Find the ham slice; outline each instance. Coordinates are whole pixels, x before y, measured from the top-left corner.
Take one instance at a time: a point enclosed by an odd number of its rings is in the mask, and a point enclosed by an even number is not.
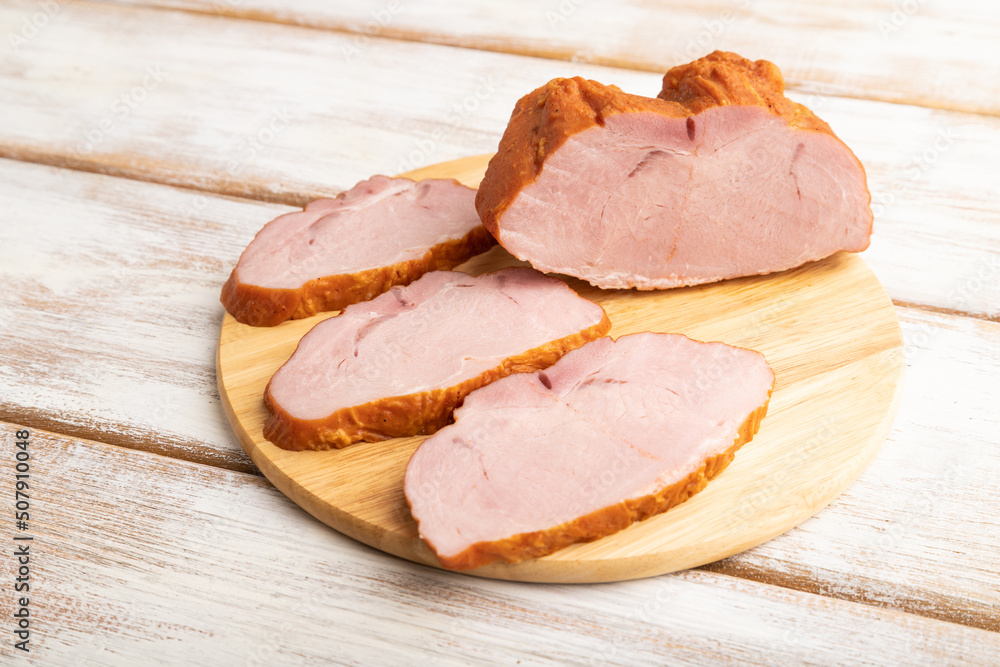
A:
[[[301,340],[292,357],[272,376],[265,393],[265,402],[271,414],[264,427],[264,437],[282,448],[294,450],[340,448],[360,440],[374,441],[435,431],[449,422],[453,410],[470,391],[511,373],[534,371],[549,366],[568,351],[606,334],[611,324],[601,307],[580,297],[564,283],[524,266],[475,277],[459,272],[432,271],[408,286],[396,287],[368,302],[353,305],[314,327]]]
[[[842,251],[861,251],[868,246],[873,220],[864,169],[852,152],[807,108],[786,99],[780,70],[768,61],[751,62],[733,54],[718,52],[667,72],[659,98],[640,97],[582,78],[556,79],[519,100],[475,201],[484,224],[508,251],[542,271],[569,274],[605,288],[661,289],[784,270]]]
[[[474,207],[475,191],[450,179],[430,179],[417,182],[409,179],[375,176],[333,199],[322,199],[309,203],[303,211],[283,215],[265,225],[245,250],[224,287],[221,299],[226,309],[240,322],[256,326],[274,326],[288,319],[302,318],[373,298],[393,286],[411,282],[430,270],[451,268],[492,247],[495,242],[481,225]]]
[[[678,504],[700,491],[731,462],[737,449],[753,437],[766,410],[775,377],[761,353],[720,343],[700,343],[677,334],[643,333],[594,341],[570,353],[546,371],[508,377],[470,394],[455,414],[455,422],[424,441],[409,462],[405,477],[405,494],[421,536],[447,569],[470,569],[496,561],[515,562],[547,554],[573,543],[598,539]]]

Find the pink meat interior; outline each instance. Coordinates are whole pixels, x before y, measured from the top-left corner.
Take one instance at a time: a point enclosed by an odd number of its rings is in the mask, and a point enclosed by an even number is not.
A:
[[[648,112],[623,113],[606,117],[605,124],[576,134],[546,159],[540,177],[521,192],[501,218],[498,240],[507,249],[542,271],[574,274],[602,287],[664,288],[782,270],[844,250],[860,251],[868,245],[871,217],[864,172],[850,151],[835,138],[822,132],[792,129],[785,120],[757,106],[722,106],[688,118],[671,118]]]
[[[296,419],[319,419],[339,409],[386,398],[451,387],[497,366],[505,359],[578,332],[600,323],[605,315],[599,306],[578,296],[565,283],[528,268],[513,268],[477,277],[458,272],[433,271],[406,287],[397,287],[371,301],[349,306],[339,315],[322,322],[303,337],[293,356],[274,374],[269,388],[273,399]]]
[[[237,264],[237,277],[242,282],[263,287],[295,289],[316,278],[353,273],[395,264],[424,256],[431,247],[455,239],[461,239],[481,223],[474,205],[475,191],[448,180],[428,180],[417,182],[404,178],[392,179],[382,176],[376,176],[359,184],[338,199],[323,199],[312,202],[302,211],[280,216],[266,225],[249,245]]]
[[[422,536],[441,554],[453,557],[478,542],[490,542],[554,527],[629,499],[649,495],[691,474],[708,458],[732,447],[740,425],[766,401],[775,376],[760,353],[719,343],[700,343],[679,335],[645,333],[597,340],[569,353],[546,371],[507,377],[470,394],[455,414],[456,422],[429,437],[412,457],[405,476],[405,489]]]

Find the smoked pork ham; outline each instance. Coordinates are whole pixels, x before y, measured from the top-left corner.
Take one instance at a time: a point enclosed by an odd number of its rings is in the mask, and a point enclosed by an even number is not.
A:
[[[223,289],[221,300],[228,312],[242,323],[258,326],[274,326],[286,320],[307,317],[321,311],[338,310],[350,304],[370,299],[396,285],[409,283],[432,269],[449,269],[490,248],[495,242],[481,225],[474,207],[475,191],[450,179],[430,179],[417,182],[409,179],[375,176],[333,199],[322,199],[309,203],[303,211],[283,215],[264,226],[243,253]]]
[[[455,414],[455,422],[424,441],[412,457],[405,474],[405,494],[421,536],[447,569],[470,569],[496,561],[517,562],[553,552],[572,543],[597,539],[677,505],[698,492],[730,463],[736,450],[753,437],[766,410],[775,377],[761,353],[720,343],[700,343],[677,334],[643,333],[594,341],[570,353],[546,371],[508,377],[470,394]]]
[[[611,324],[601,307],[577,295],[564,282],[522,266],[476,277],[458,272],[432,271],[408,286],[396,287],[368,302],[348,306],[340,314],[318,324],[303,337],[292,357],[272,376],[265,393],[265,402],[271,414],[264,427],[264,437],[282,448],[294,450],[321,450],[340,448],[360,440],[370,441],[433,432],[448,423],[455,408],[470,391],[511,373],[528,372],[548,367],[567,352],[607,333]]]
[[[718,52],[667,72],[659,98],[640,97],[582,78],[556,79],[519,100],[478,192],[476,204],[484,225],[508,251],[543,271],[575,275],[603,288],[661,289],[784,270],[841,251],[863,251],[868,245],[873,220],[863,166],[826,124],[805,107],[786,99],[781,71],[769,61],[751,62],[734,54]]]

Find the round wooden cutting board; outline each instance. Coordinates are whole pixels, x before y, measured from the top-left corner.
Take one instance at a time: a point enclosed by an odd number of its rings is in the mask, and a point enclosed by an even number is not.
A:
[[[604,306],[613,324],[612,337],[640,331],[678,332],[702,341],[720,341],[761,351],[776,372],[776,387],[757,437],[738,451],[732,464],[699,494],[674,509],[592,543],[575,545],[546,557],[514,565],[495,564],[468,572],[483,577],[540,582],[601,582],[650,576],[703,565],[761,544],[813,516],[858,477],[884,442],[896,410],[904,365],[901,333],[891,300],[862,259],[852,254],[843,253],[783,273],[686,288],[652,292],[600,290],[574,278],[566,281],[583,296]],[[268,414],[262,399],[266,382],[293,352],[300,337],[330,313],[262,329],[239,324],[227,313],[222,324],[217,357],[218,386],[230,422],[248,455],[276,487],[322,522],[362,542],[392,554],[435,567],[435,557],[420,540],[404,498],[402,484],[406,464],[423,436],[360,444],[333,452],[289,452],[263,439],[262,426]],[[490,156],[476,156],[425,168],[405,175],[415,178],[451,177],[477,187]],[[498,247],[458,268],[471,274],[491,271],[520,263]]]

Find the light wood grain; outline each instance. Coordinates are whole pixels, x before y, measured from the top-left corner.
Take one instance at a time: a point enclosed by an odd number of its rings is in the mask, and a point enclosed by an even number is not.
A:
[[[1000,523],[996,498],[1000,496],[1000,413],[997,409],[1000,382],[1000,324],[911,309],[899,309],[906,342],[907,369],[901,407],[887,445],[858,481],[819,515],[767,544],[713,566],[713,570],[889,608],[901,607],[923,614],[1000,632],[1000,587],[995,578],[1000,569]]]
[[[0,62],[0,93],[6,121],[0,128],[0,150],[7,156],[300,205],[319,195],[335,193],[374,173],[398,173],[414,167],[494,149],[517,97],[527,89],[557,75],[564,63],[388,40],[374,42],[356,58],[343,54],[352,37],[307,29],[147,9],[76,2],[64,6],[34,38]],[[29,1],[0,7],[0,30],[15,30],[26,12],[38,11]],[[585,66],[583,73],[607,79],[610,69]],[[623,72],[634,86],[655,76]]]
[[[998,634],[696,570],[647,580],[602,585],[542,586],[485,580],[440,571],[401,561],[363,546],[314,521],[260,478],[36,431],[30,445],[39,465],[33,478],[32,571],[37,578],[31,599],[35,634],[28,664],[134,665],[139,664],[467,664],[477,662],[638,665],[773,664],[777,660],[798,664],[989,664],[1000,649]],[[13,558],[0,559],[0,577],[9,582]],[[7,443],[16,426],[0,423],[0,439]],[[4,616],[9,618],[11,597],[0,596]],[[6,641],[0,650],[7,659],[13,651]]]
[[[753,443],[739,452],[736,461],[703,492],[677,508],[596,542],[571,547],[546,557],[514,565],[498,564],[475,569],[474,575],[526,581],[569,582],[614,581],[671,572],[704,564],[760,544],[815,514],[857,477],[884,442],[894,415],[902,366],[902,339],[892,304],[871,271],[854,255],[842,254],[781,274],[721,282],[696,288],[646,292],[596,289],[575,279],[569,284],[583,296],[603,306],[612,322],[612,337],[645,331],[678,332],[702,341],[720,341],[761,351],[775,371],[776,382],[768,413]],[[267,415],[262,398],[267,381],[294,350],[300,337],[326,315],[267,328],[244,326],[227,314],[221,328],[218,352],[218,380],[223,406],[245,450],[273,484],[317,518],[360,541],[405,558],[434,565],[438,563],[418,537],[403,494],[402,480],[407,462],[423,437],[360,444],[332,452],[288,452],[265,440],[261,431]],[[453,178],[475,187],[485,171],[489,155],[429,167],[408,176]],[[460,267],[475,274],[519,263],[499,248]],[[787,476],[781,489],[745,513],[736,511],[764,492],[763,480],[780,472]],[[832,310],[853,313],[849,322],[827,317]],[[839,428],[836,432],[822,426],[835,415]]]
[[[316,196],[338,192],[375,173],[398,173],[407,169],[495,149],[516,99],[552,77],[578,74],[651,95],[660,89],[657,74],[377,38],[358,54],[347,57],[341,49],[352,44],[354,36],[286,26],[166,11],[74,3],[65,5],[32,40],[0,61],[0,103],[5,113],[0,129],[0,155],[298,205]],[[852,147],[866,166],[875,203],[875,237],[865,258],[896,301],[1000,318],[1000,216],[994,203],[1000,198],[1000,184],[989,167],[1000,152],[1000,118],[804,93],[793,96],[811,106]],[[26,12],[38,11],[31,1],[0,7],[0,28],[16,30]],[[121,98],[137,96],[151,69],[163,77],[132,110]]]
[[[709,3],[686,0],[652,3],[635,0],[570,0],[540,3],[526,0],[498,3],[485,0],[457,3],[440,0],[416,3],[390,0],[341,1],[303,0],[292,4],[271,0],[132,0],[137,4],[176,8],[274,22],[284,22],[354,33],[354,49],[364,46],[373,35],[529,55],[663,73],[669,67],[689,61],[715,49],[735,51],[752,58],[766,58],[780,64],[793,90],[822,90],[829,94],[1000,115],[1000,62],[996,57],[996,37],[1000,32],[1000,11],[995,3],[967,0],[939,3],[856,0],[834,3],[817,0],[717,0]]]
[[[216,296],[231,266],[259,226],[286,207],[234,200],[150,184],[0,159],[0,201],[10,221],[31,220],[31,224],[0,225],[0,245],[18,260],[0,264],[0,283],[11,288],[0,291],[0,418],[15,419],[109,442],[240,469],[251,466],[225,422],[214,385],[215,342],[222,311]],[[1000,570],[996,549],[1000,494],[991,483],[1000,474],[999,415],[995,409],[1000,365],[1000,324],[907,308],[897,308],[910,354],[901,417],[873,467],[820,517],[787,534],[789,548],[765,552],[766,558],[738,561],[729,572],[862,602],[882,604],[983,627],[996,623],[1000,586],[983,585],[988,572]],[[947,473],[951,451],[976,472],[959,477],[953,494],[935,487],[943,464]],[[936,498],[933,511],[924,504],[929,494]],[[910,511],[915,501],[922,503],[921,515]],[[860,558],[874,549],[878,558]],[[168,247],[174,260],[162,258]]]
[[[863,33],[867,17],[894,9],[890,0],[841,3],[828,9],[757,0],[718,46],[778,60],[798,96],[831,123],[868,166],[877,210],[875,239],[865,258],[898,303],[938,310],[898,307],[909,353],[907,383],[897,427],[869,470],[824,512],[776,540],[704,571],[612,585],[538,587],[459,577],[397,561],[348,540],[310,520],[260,478],[46,434],[43,444],[45,539],[38,564],[47,619],[39,618],[40,664],[241,664],[359,662],[466,664],[475,661],[654,663],[993,664],[998,636],[899,614],[897,609],[995,630],[999,614],[998,395],[1000,325],[953,315],[956,310],[996,319],[1000,313],[995,163],[1000,134],[995,119],[832,97],[854,95],[996,114],[996,58],[969,56],[994,43],[996,7],[921,2],[913,21],[883,50]],[[348,58],[367,16],[340,35],[236,20],[60,2],[34,38],[0,57],[0,155],[294,204],[350,185],[373,172],[396,172],[411,154],[427,163],[493,149],[516,97],[551,76],[581,74],[640,91],[658,87],[655,61],[646,73],[378,39]],[[0,160],[0,197],[6,216],[0,227],[0,418],[29,418],[32,424],[242,470],[252,469],[225,428],[212,383],[216,296],[207,284],[223,277],[261,222],[289,209]],[[399,37],[448,41],[468,37],[471,47],[532,53],[533,26],[504,15],[519,4],[454,6],[455,22],[407,1]],[[623,22],[641,37],[658,7],[619,2],[620,18],[593,0],[569,16],[563,40],[542,36],[569,60],[648,52],[608,28]],[[53,3],[15,0],[0,7],[0,31],[7,40]],[[124,120],[111,109],[159,64],[169,73]],[[259,136],[290,101],[301,115],[247,160],[247,138]],[[372,5],[336,6],[329,14],[303,1],[283,20],[309,22],[317,15],[368,13]],[[725,5],[674,5],[663,35]],[[456,123],[447,115],[492,74],[495,92]],[[114,123],[93,152],[75,150],[105,118]],[[218,14],[265,0],[226,0],[205,11]],[[171,264],[156,247],[197,260],[189,265]],[[838,24],[811,26],[811,16],[844,17]],[[9,581],[11,559],[0,559],[0,576]],[[161,290],[155,261],[168,265]],[[740,46],[749,31],[768,38]],[[214,234],[197,233],[201,213]],[[941,130],[956,140],[937,150]],[[11,598],[0,595],[0,612],[7,617]]]
[[[0,416],[68,433],[241,470],[253,469],[222,420],[213,372],[217,323],[223,312],[218,296],[237,256],[259,226],[288,207],[216,197],[156,185],[0,160],[0,204],[6,219],[0,227],[0,245],[6,259],[0,267],[0,386]]]

